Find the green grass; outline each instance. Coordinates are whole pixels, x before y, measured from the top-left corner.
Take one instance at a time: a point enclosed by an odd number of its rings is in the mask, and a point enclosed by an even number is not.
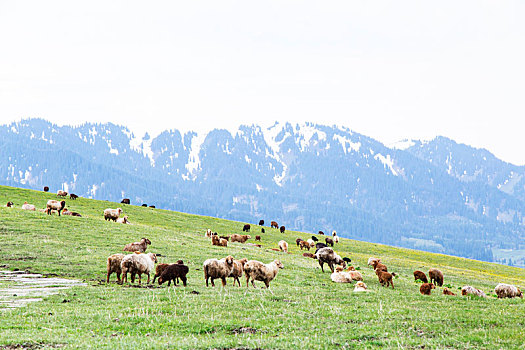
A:
[[[524,348],[525,303],[522,299],[502,300],[443,296],[439,286],[430,297],[419,295],[419,284],[414,282],[412,272],[417,269],[427,272],[431,266],[444,271],[445,281],[456,293],[461,286],[470,284],[493,296],[493,287],[501,281],[525,287],[525,270],[501,265],[344,239],[335,248],[338,253],[352,258],[354,266],[359,266],[370,293],[352,293],[353,285],[331,283],[329,272],[322,273],[316,260],[304,258],[295,243],[296,237],[309,238],[311,234],[288,231],[284,234],[267,227],[262,239],[263,249],[235,243],[226,248],[215,247],[203,236],[207,227],[222,234],[242,233],[242,223],[181,213],[80,198],[75,201],[67,200],[68,209],[84,214],[83,218],[49,215],[18,209],[25,200],[43,209],[48,199],[56,199],[54,194],[0,186],[0,203],[15,202],[17,208],[0,208],[0,265],[5,269],[18,269],[41,273],[55,273],[62,277],[80,279],[88,283],[88,287],[75,287],[22,308],[0,313],[0,346],[22,344],[35,347],[49,347],[117,349],[126,347],[163,349],[228,348],[413,348],[430,348],[513,349]],[[161,253],[160,262],[173,262],[182,258],[190,269],[188,286],[139,288],[117,285],[115,274],[108,286],[105,282],[106,256],[122,251],[124,244],[147,237],[153,242],[148,251]],[[204,259],[229,255],[268,262],[279,258],[285,267],[271,284],[271,291],[260,288],[233,287],[230,278],[226,289],[205,287],[202,265]],[[370,256],[380,257],[399,277],[394,279],[395,290],[380,287],[374,272],[365,264]],[[105,208],[121,206],[133,225],[122,225],[104,221],[102,213]],[[271,251],[280,239],[287,240],[292,254]],[[252,225],[252,237],[260,231],[258,226]]]

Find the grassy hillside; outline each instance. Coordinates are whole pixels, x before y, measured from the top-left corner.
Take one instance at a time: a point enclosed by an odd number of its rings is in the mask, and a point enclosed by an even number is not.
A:
[[[227,248],[215,247],[203,236],[207,227],[222,234],[242,233],[242,223],[155,209],[85,199],[67,200],[67,208],[84,214],[81,218],[24,211],[19,208],[25,200],[43,209],[48,199],[57,199],[54,194],[0,186],[0,205],[12,200],[17,208],[0,207],[0,269],[19,269],[85,280],[88,287],[75,287],[23,308],[0,312],[0,345],[25,344],[32,347],[101,348],[113,349],[131,346],[139,348],[352,348],[395,347],[418,348],[524,348],[525,303],[522,299],[502,300],[444,296],[440,287],[430,296],[421,296],[411,273],[417,268],[426,272],[431,267],[439,268],[445,275],[445,283],[457,293],[460,286],[470,284],[493,296],[493,289],[500,281],[525,287],[525,270],[506,266],[344,239],[334,248],[339,254],[353,258],[353,266],[360,267],[370,293],[352,293],[353,285],[331,283],[329,272],[322,273],[317,261],[303,257],[295,242],[296,237],[309,238],[310,234],[288,231],[283,234],[267,227],[262,239],[263,249],[233,242]],[[147,236],[153,243],[148,251],[162,254],[158,262],[173,262],[182,258],[190,269],[188,287],[153,286],[138,288],[113,283],[105,284],[106,257],[121,251],[125,243],[135,241]],[[201,263],[211,257],[221,258],[230,254],[237,258],[257,259],[266,263],[279,258],[285,267],[271,284],[271,291],[260,288],[233,287],[229,278],[227,289],[205,287]],[[394,290],[381,287],[373,271],[366,264],[369,256],[380,257],[390,270],[397,273]],[[123,225],[104,221],[102,212],[105,208],[121,206],[133,225]],[[292,254],[271,251],[281,238],[288,241]],[[261,230],[258,226],[252,225],[252,237]]]

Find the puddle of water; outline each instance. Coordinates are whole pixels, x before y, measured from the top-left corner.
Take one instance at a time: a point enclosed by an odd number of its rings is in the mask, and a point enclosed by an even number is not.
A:
[[[26,306],[29,303],[43,300],[37,297],[47,296],[57,294],[62,290],[71,288],[73,286],[86,286],[87,284],[77,280],[71,280],[59,278],[45,278],[40,274],[27,273],[20,271],[0,271],[0,286],[9,282],[6,288],[0,289],[0,311]]]

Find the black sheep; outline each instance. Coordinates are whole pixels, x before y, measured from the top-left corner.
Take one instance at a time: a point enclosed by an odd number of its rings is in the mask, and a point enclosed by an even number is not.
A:
[[[264,220],[259,220],[259,226],[264,226]]]
[[[176,279],[179,278],[182,280],[184,286],[186,286],[187,278],[186,276],[189,271],[188,266],[181,264],[171,264],[165,268],[158,280],[159,285],[161,285],[168,280],[168,286],[170,286],[172,280],[176,286]]]
[[[251,227],[251,225],[249,224],[245,224],[243,227],[243,232],[249,232]]]
[[[316,242],[318,241],[318,238],[314,236],[312,236],[312,240]]]

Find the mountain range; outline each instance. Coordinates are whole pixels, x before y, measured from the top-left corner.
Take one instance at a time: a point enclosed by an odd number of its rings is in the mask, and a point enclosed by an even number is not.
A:
[[[344,127],[311,124],[276,123],[272,126],[243,125],[233,132],[219,128],[203,133],[167,130],[155,137],[134,134],[128,128],[110,123],[75,126],[58,126],[41,119],[27,119],[0,127],[0,184],[41,190],[46,185],[53,191],[62,189],[84,197],[114,201],[129,197],[133,205],[149,204],[161,208],[255,223],[262,219],[268,223],[274,220],[290,229],[312,232],[335,230],[344,237],[521,266],[525,266],[525,167],[513,165],[498,159],[487,150],[474,148],[441,136],[429,141],[408,140],[389,146]]]

